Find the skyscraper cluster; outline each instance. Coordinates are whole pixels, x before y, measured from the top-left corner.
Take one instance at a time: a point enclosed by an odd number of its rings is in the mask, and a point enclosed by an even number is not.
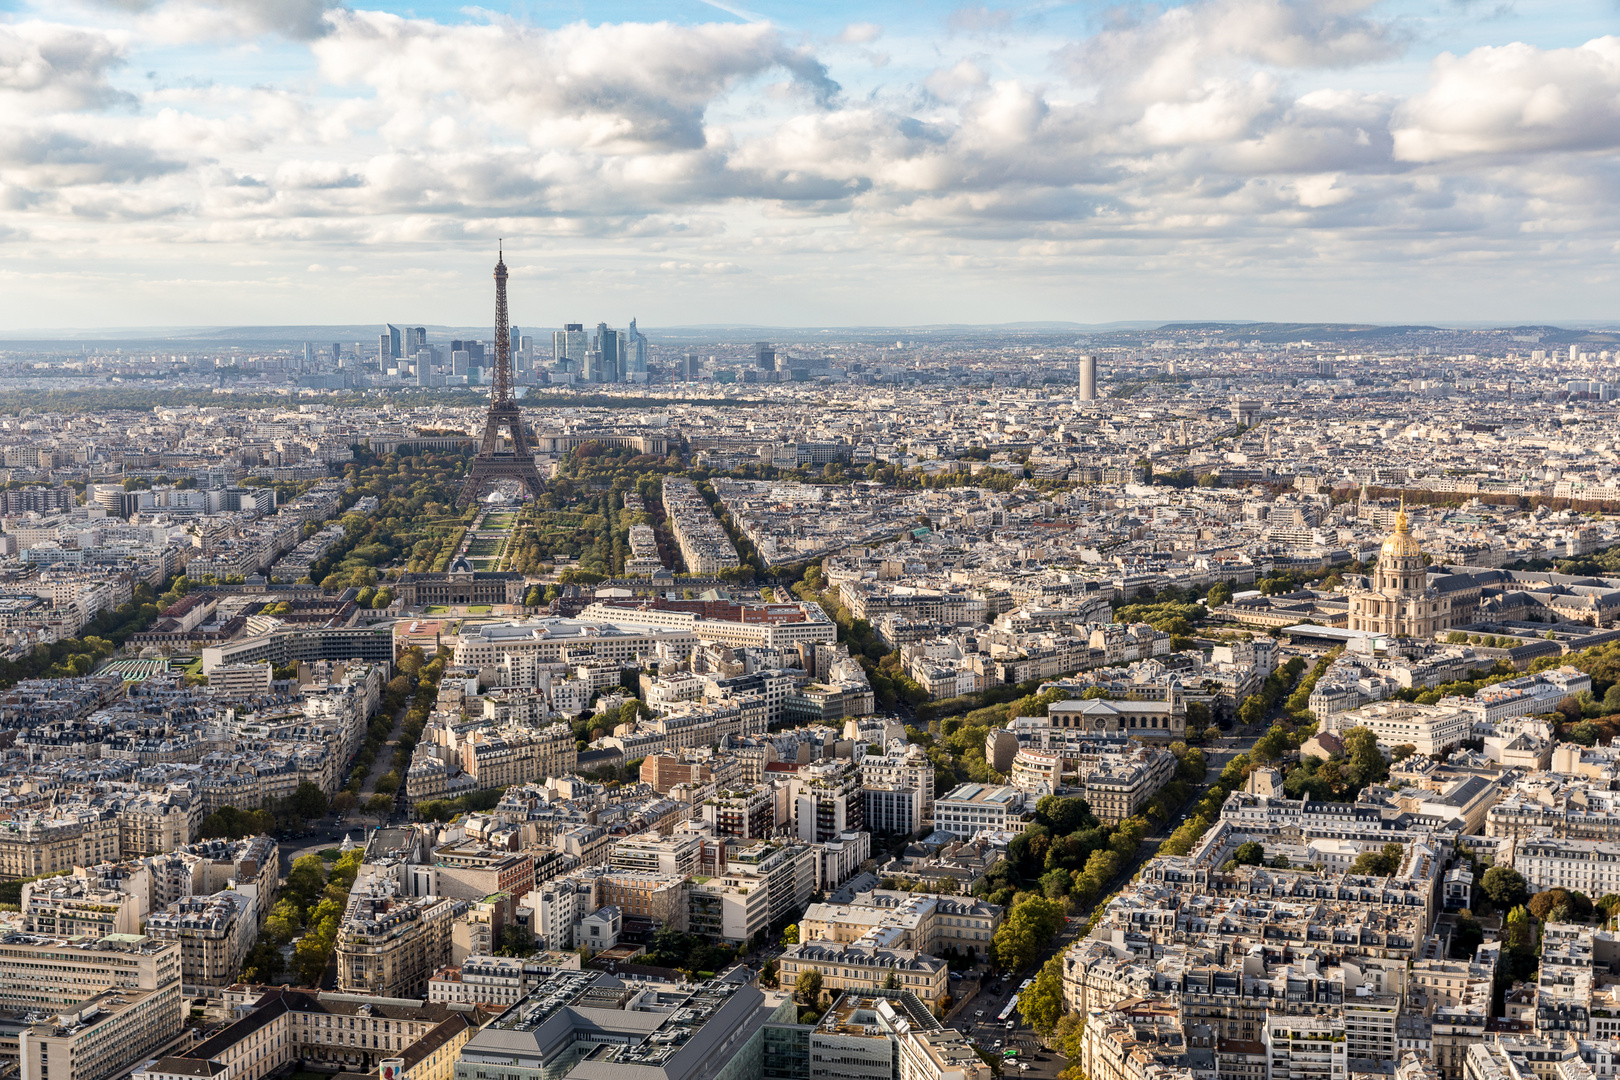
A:
[[[627,329],[617,329],[600,322],[593,331],[576,322],[553,332],[549,365],[542,344],[537,352],[535,338],[522,335],[517,326],[509,329],[513,376],[520,383],[635,383],[648,381],[649,342],[632,317]],[[495,343],[471,339],[429,343],[425,327],[400,327],[389,324],[378,340],[377,373],[415,382],[419,386],[479,385],[490,382],[495,362]]]
[[[595,383],[645,382],[647,378],[648,343],[633,317],[626,331],[612,328],[600,322],[593,333],[579,323],[569,323],[553,334],[551,382]]]
[[[494,342],[471,339],[454,339],[448,342],[429,343],[425,327],[397,327],[390,324],[378,340],[377,368],[379,373],[413,381],[420,386],[478,385],[489,382],[493,372],[496,351]],[[533,339],[521,335],[519,328],[513,326],[510,330],[511,353],[514,376],[520,381],[528,382],[533,372]]]

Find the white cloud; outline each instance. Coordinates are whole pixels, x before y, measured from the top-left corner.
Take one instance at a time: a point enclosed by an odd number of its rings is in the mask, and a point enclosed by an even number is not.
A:
[[[133,98],[114,89],[107,80],[110,72],[124,62],[124,43],[106,34],[59,25],[33,21],[0,25],[0,118],[52,111],[103,108],[115,104],[133,104]]]
[[[219,38],[249,38],[273,33],[296,40],[312,40],[328,32],[327,13],[338,6],[338,0],[95,0],[105,6],[137,14],[142,31],[160,40],[174,42],[200,41]]]
[[[1606,249],[1620,241],[1620,38],[1555,51],[1510,44],[1436,60],[1428,89],[1409,100],[1340,82],[1340,69],[1387,60],[1409,44],[1400,31],[1354,0],[1203,0],[1124,18],[1086,40],[1062,43],[1027,36],[1005,12],[971,9],[954,20],[960,29],[1006,36],[919,61],[909,41],[894,46],[911,68],[842,92],[819,53],[856,66],[882,28],[858,23],[813,48],[768,23],[573,25],[547,30],[507,21],[453,25],[309,3],[131,0],[133,39],[43,23],[0,24],[0,199],[10,238],[76,234],[135,253],[180,243],[268,260],[295,281],[305,265],[353,265],[355,245],[434,257],[497,237],[645,257],[645,272],[681,282],[729,274],[728,285],[824,279],[858,266],[874,276],[990,273],[1040,278],[1100,260],[1126,260],[1136,273],[1197,266],[1358,266],[1363,260],[1489,258],[1579,232]],[[111,80],[119,65],[155,40],[202,34],[239,37],[267,33],[306,39],[316,71],[280,86],[237,84],[223,61],[217,86],[157,78],[139,100],[120,98]]]
[[[1069,76],[1078,83],[1099,86],[1108,97],[1133,102],[1163,101],[1196,90],[1212,76],[1228,76],[1246,66],[1259,64],[1288,69],[1344,67],[1394,56],[1406,45],[1405,37],[1392,26],[1365,15],[1371,0],[1207,0],[1170,8],[1153,17],[1116,25],[1085,41],[1070,44],[1059,51],[1059,59]]]
[[[706,144],[705,113],[715,101],[743,80],[782,69],[812,101],[826,105],[838,89],[813,53],[787,45],[775,29],[765,24],[680,26],[671,24],[573,25],[549,32],[510,24],[451,27],[374,12],[344,12],[333,16],[335,32],[313,45],[324,74],[336,83],[370,85],[382,104],[408,115],[465,107],[465,117],[523,135],[532,146],[572,148],[610,154],[699,149]]]
[[[883,27],[873,22],[851,22],[845,26],[838,37],[839,41],[848,44],[868,44],[878,39],[883,33]]]
[[[1395,157],[1405,161],[1429,162],[1483,155],[1517,155],[1565,151],[1611,151],[1620,146],[1620,37],[1609,36],[1592,40],[1577,48],[1545,50],[1521,43],[1477,49],[1460,58],[1446,53],[1435,60],[1429,90],[1403,104],[1394,123]]]

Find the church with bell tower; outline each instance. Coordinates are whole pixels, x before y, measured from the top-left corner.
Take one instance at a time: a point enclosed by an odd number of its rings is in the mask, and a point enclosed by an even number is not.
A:
[[[1428,574],[1420,544],[1411,534],[1403,505],[1397,516],[1394,530],[1383,544],[1369,585],[1350,591],[1348,628],[1387,637],[1429,638],[1454,626],[1451,598],[1428,584]]]

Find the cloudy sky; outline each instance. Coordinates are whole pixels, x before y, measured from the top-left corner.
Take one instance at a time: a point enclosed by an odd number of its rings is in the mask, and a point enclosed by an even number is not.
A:
[[[321,0],[0,0],[0,328],[487,321],[495,241],[505,237],[515,322],[536,327],[570,321],[803,325],[1203,318],[1520,322],[1620,318],[1620,2],[1610,0],[1193,0],[1163,5],[1042,0],[969,8],[918,0],[522,0],[509,6]]]

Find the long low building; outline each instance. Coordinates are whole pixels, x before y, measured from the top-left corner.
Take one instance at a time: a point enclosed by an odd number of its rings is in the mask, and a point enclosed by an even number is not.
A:
[[[375,1070],[385,1061],[396,1061],[395,1080],[450,1080],[458,1052],[476,1028],[466,1015],[441,1004],[310,990],[235,986],[226,991],[226,1003],[246,1008],[245,1015],[208,1039],[175,1056],[158,1059],[135,1073],[135,1080],[262,1080],[294,1064],[312,1063],[362,1071]]]
[[[698,635],[689,630],[648,627],[625,628],[613,623],[580,619],[545,618],[513,622],[485,623],[460,633],[455,646],[455,663],[482,666],[501,664],[508,656],[543,661],[563,660],[566,654],[593,654],[598,660],[622,661],[653,654],[661,649],[683,660],[697,647]]]
[[[420,572],[403,574],[393,585],[398,601],[407,608],[431,605],[466,605],[471,604],[512,605],[521,604],[527,587],[524,574],[507,571],[475,571],[470,561],[459,555],[444,572]]]
[[[109,934],[101,938],[69,940],[41,935],[12,933],[0,940],[0,1007],[19,1021],[0,1036],[0,1055],[19,1066],[22,1077],[44,1078],[52,1074],[62,1080],[118,1076],[181,1037],[183,1028],[181,944],[139,935]],[[54,1074],[47,1066],[61,1063]]]
[[[461,1050],[454,1080],[479,1080],[480,1074],[528,1078],[550,1077],[589,1080],[704,1080],[720,1077],[759,1075],[766,1024],[793,1024],[797,1009],[788,993],[766,993],[743,981],[709,980],[695,986],[641,983],[594,971],[561,971],[475,1034]]]
[[[689,631],[698,638],[736,647],[790,648],[802,643],[835,643],[838,629],[818,604],[743,604],[727,601],[673,601],[655,598],[640,600],[600,600],[584,608],[579,618],[618,626],[623,629],[658,628]]]
[[[237,639],[202,649],[202,671],[207,676],[218,666],[265,662],[280,664],[302,661],[357,659],[376,662],[392,662],[395,656],[394,632],[391,624],[383,623],[370,626],[351,626],[277,630],[271,633]]]
[[[1558,888],[1582,892],[1593,898],[1620,891],[1620,842],[1540,837],[1516,841],[1512,865],[1537,892]]]
[[[1367,728],[1375,735],[1381,749],[1390,750],[1402,745],[1414,746],[1416,754],[1437,758],[1471,737],[1474,717],[1470,712],[1451,706],[1429,706],[1400,702],[1380,702],[1353,711],[1330,714],[1322,723],[1322,730],[1340,734],[1357,727]]]

